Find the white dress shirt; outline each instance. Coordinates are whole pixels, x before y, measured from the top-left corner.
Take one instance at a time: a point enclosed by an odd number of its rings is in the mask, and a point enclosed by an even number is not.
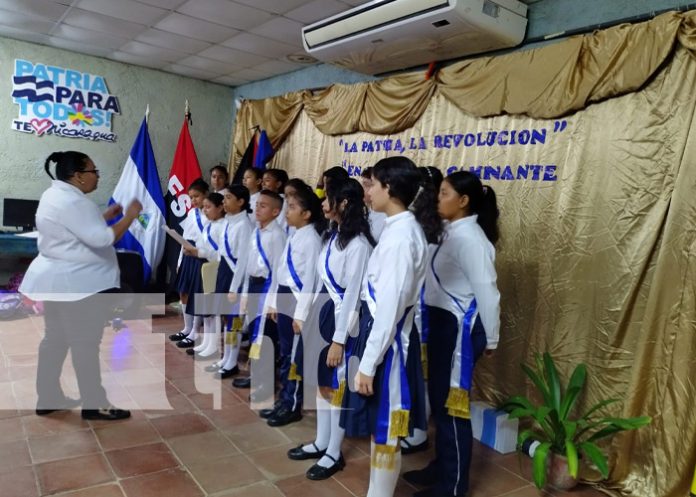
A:
[[[369,217],[368,217],[371,229],[371,233],[375,241],[379,241],[379,239],[384,228],[387,217],[385,213],[375,211],[371,209],[369,211]]]
[[[254,277],[269,278],[269,269],[257,244],[257,231],[259,234],[263,251],[270,265],[271,275],[271,284],[269,288],[273,288],[273,279],[277,278],[277,274],[286,240],[286,236],[284,231],[274,219],[264,228],[256,227],[252,233],[249,242],[249,252],[245,276],[244,293],[248,293],[249,278]]]
[[[277,309],[276,298],[277,287],[281,285],[289,287],[297,301],[293,318],[302,321],[306,320],[316,288],[316,263],[322,248],[322,241],[313,224],[309,224],[293,232],[288,239],[284,248],[278,271],[278,277],[275,282],[274,294],[271,298],[270,306]],[[296,275],[291,273],[290,262]]]
[[[199,258],[203,258],[209,261],[219,261],[220,255],[220,247],[223,242],[223,237],[226,225],[224,218],[221,218],[214,221],[209,221],[202,232],[198,233],[195,239]]]
[[[255,214],[256,205],[260,192],[257,192],[250,195],[249,206],[251,210],[251,211],[248,215],[253,224],[256,225],[256,221]]]
[[[334,235],[323,247],[317,262],[317,269],[320,277],[334,303],[335,325],[335,330],[332,341],[344,345],[349,334],[355,335],[354,331],[358,324],[358,318],[362,281],[367,267],[367,263],[373,248],[363,235],[355,236],[342,251],[338,245],[338,236]],[[336,285],[344,290],[342,295]]]
[[[114,246],[115,236],[112,228],[107,225],[98,206],[77,188],[64,181],[54,180],[49,188],[42,194],[36,214],[39,254],[29,266],[19,291],[34,300],[63,301],[77,301],[107,289],[120,287],[120,273]]]
[[[180,223],[183,231],[182,235],[185,240],[196,240],[210,221],[207,218],[199,208],[191,208],[187,214],[185,219]]]
[[[467,310],[475,298],[476,310],[471,322],[472,326],[479,315],[487,336],[487,349],[496,349],[499,339],[500,317],[500,295],[496,284],[497,276],[495,268],[495,250],[478,223],[476,214],[446,225],[443,240],[428,266],[425,299],[427,305],[439,307],[451,312],[461,321],[464,313],[462,309]]]
[[[238,292],[243,282],[248,259],[249,249],[249,241],[254,230],[254,224],[250,221],[246,211],[231,215],[229,214],[224,217],[226,223],[219,249],[220,254],[234,274],[230,287],[230,292]]]
[[[365,375],[373,377],[387,350],[391,347],[396,347],[397,323],[403,320],[400,336],[403,354],[407,352],[414,313],[425,277],[427,258],[427,243],[423,230],[411,212],[407,211],[388,217],[379,243],[370,257],[363,289],[371,313],[374,319],[369,338],[358,370]]]

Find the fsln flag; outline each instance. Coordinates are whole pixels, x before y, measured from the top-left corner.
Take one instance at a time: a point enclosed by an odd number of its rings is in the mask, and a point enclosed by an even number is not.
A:
[[[255,131],[243,155],[239,165],[233,177],[232,183],[237,184],[242,184],[243,175],[246,170],[251,167],[255,167],[261,169],[265,169],[267,164],[273,156],[274,152],[272,146],[265,130],[261,130],[261,132]]]
[[[144,282],[147,283],[160,262],[163,254],[165,236],[161,226],[164,222],[165,216],[164,200],[146,119],[144,118],[137,136],[109,204],[118,203],[125,207],[136,198],[143,205],[143,209],[137,220],[133,222],[124,236],[115,244],[116,248],[135,251],[141,254],[143,259],[144,275]],[[119,217],[113,221],[118,221]]]
[[[191,203],[188,193],[188,188],[193,181],[202,177],[201,170],[190,134],[188,124],[188,117],[183,121],[169,176],[166,198],[168,225],[181,233],[180,224],[185,218],[191,207]]]
[[[185,218],[191,207],[191,201],[188,195],[188,188],[194,180],[203,177],[189,130],[189,114],[187,113],[182,125],[169,176],[165,202],[167,209],[167,225],[181,234],[183,231],[180,225]],[[180,248],[179,244],[172,239],[167,239],[166,258],[168,272],[167,279],[169,286],[169,290],[174,290]]]

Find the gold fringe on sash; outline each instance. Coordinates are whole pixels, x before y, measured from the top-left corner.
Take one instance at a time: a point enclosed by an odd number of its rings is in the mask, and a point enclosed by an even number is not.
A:
[[[399,409],[391,412],[390,426],[389,433],[389,438],[408,437],[409,433],[409,416],[410,414],[408,410]]]
[[[232,323],[232,331],[237,332],[238,332],[242,331],[243,325],[243,321],[241,317],[238,316],[233,318]]]
[[[236,346],[238,342],[238,336],[239,332],[234,330],[228,331],[225,335],[225,344],[227,345]]]
[[[450,387],[449,393],[445,405],[448,409],[448,414],[451,416],[466,419],[470,419],[470,405],[469,392],[463,388],[455,387]]]
[[[249,359],[256,360],[260,359],[261,343],[253,343],[250,348],[249,355]]]
[[[371,467],[377,469],[394,470],[395,468],[396,454],[399,449],[397,445],[393,446],[389,445],[375,444],[373,448],[373,452],[371,460]]]
[[[425,381],[429,380],[428,379],[428,363],[427,348],[427,344],[422,343],[421,346],[421,361],[423,372],[423,376]]]
[[[331,401],[331,405],[337,407],[341,407],[343,400],[344,393],[345,395],[346,381],[344,380],[340,380],[338,389],[334,390]]]
[[[301,381],[302,377],[297,373],[297,366],[295,363],[291,363],[290,368],[288,375],[288,380],[295,381]]]

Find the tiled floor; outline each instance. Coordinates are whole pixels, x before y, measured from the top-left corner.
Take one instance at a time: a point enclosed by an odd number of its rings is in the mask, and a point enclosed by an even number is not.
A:
[[[130,323],[130,329],[115,333],[107,329],[102,347],[103,381],[113,403],[121,407],[134,409],[132,419],[120,422],[82,422],[78,410],[39,418],[33,414],[36,355],[44,324],[40,317],[0,323],[0,493],[1,497],[31,497],[47,495],[70,497],[193,497],[198,496],[293,497],[346,497],[366,495],[369,475],[369,440],[347,440],[344,445],[347,467],[325,482],[311,482],[302,475],[313,462],[289,461],[285,455],[287,449],[314,438],[315,417],[309,412],[302,421],[280,429],[270,428],[247,406],[248,391],[235,390],[229,381],[212,381],[202,367],[168,342],[164,333],[178,330],[181,322],[177,316],[155,317],[153,334],[142,321]],[[513,454],[504,456],[476,443],[471,474],[471,497],[600,496],[600,492],[583,486],[569,493],[540,493],[530,484],[530,459]],[[403,471],[422,467],[433,454],[429,452],[403,457]],[[63,380],[66,393],[76,396],[76,386],[68,359]],[[415,489],[402,480],[397,487],[397,496],[410,496]],[[209,388],[211,383],[220,389],[216,395],[200,393],[199,388]]]

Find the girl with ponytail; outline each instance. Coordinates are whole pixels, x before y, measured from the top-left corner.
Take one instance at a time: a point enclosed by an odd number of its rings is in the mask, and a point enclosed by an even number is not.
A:
[[[410,347],[410,339],[418,340],[417,334],[411,334],[414,316],[426,270],[428,242],[438,243],[442,230],[441,220],[437,214],[436,193],[432,183],[424,180],[415,164],[407,157],[390,157],[379,161],[372,170],[372,185],[369,191],[373,209],[388,215],[378,244],[369,260],[363,287],[370,319],[369,336],[355,376],[355,389],[367,399],[369,432],[372,436],[370,482],[367,497],[386,497],[394,494],[401,465],[400,439],[412,433],[414,428],[426,430],[425,398],[419,347]]]
[[[425,286],[425,299],[429,329],[438,331],[430,336],[428,344],[428,392],[436,427],[436,458],[424,469],[405,473],[404,478],[411,483],[427,487],[427,495],[465,495],[468,491],[472,441],[469,404],[474,364],[486,349],[487,356],[497,347],[500,323],[500,296],[496,285],[495,254],[494,244],[499,240],[497,221],[499,214],[493,189],[482,185],[478,177],[470,172],[456,172],[443,180],[440,188],[438,210],[443,219],[448,221],[442,241],[436,248],[429,262]]]

